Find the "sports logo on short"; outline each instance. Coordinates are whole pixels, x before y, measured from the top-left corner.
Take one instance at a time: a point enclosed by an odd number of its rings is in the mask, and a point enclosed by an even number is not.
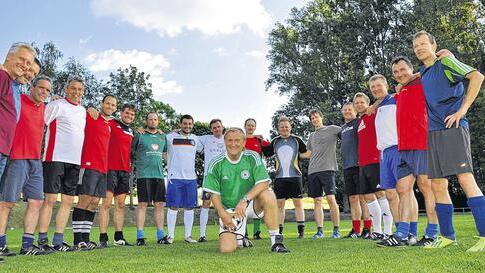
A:
[[[151,145],[152,150],[157,151],[159,148],[159,144],[154,143],[152,144]]]
[[[241,173],[241,178],[245,180],[249,179],[250,175],[249,171],[247,170],[243,170]]]

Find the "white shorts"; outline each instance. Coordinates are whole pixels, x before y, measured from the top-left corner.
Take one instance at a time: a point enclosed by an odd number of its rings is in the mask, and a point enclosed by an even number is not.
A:
[[[221,218],[219,218],[219,236],[223,233],[227,233],[227,232],[235,234],[238,241],[243,239],[245,237],[247,220],[248,218],[253,219],[259,219],[263,218],[264,214],[264,211],[258,214],[257,213],[254,208],[254,202],[252,199],[248,205],[246,209],[246,215],[247,216],[242,219],[238,219],[234,217],[233,218],[233,222],[236,226],[236,230],[232,231],[229,230],[224,226]],[[234,209],[229,209],[225,211],[227,211],[230,213],[234,213]]]

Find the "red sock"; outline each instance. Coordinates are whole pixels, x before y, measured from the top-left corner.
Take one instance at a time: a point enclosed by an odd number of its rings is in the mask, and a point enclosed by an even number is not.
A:
[[[364,220],[364,228],[365,228],[369,230],[371,229],[372,225],[372,220]]]
[[[352,224],[354,232],[359,234],[361,232],[360,221],[361,220],[352,220]]]

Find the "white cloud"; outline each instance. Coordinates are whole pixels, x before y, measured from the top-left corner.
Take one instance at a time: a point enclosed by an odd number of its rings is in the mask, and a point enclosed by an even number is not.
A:
[[[263,36],[266,28],[270,26],[271,20],[269,13],[266,11],[260,0],[141,0],[137,1],[127,0],[93,0],[90,4],[95,15],[100,16],[113,17],[148,31],[155,31],[161,36],[168,36],[173,37],[185,30],[195,30],[210,36],[222,34],[229,34],[240,31],[241,27],[245,26],[253,32]]]
[[[95,73],[101,74],[114,71],[120,67],[127,68],[131,65],[146,73],[150,74],[149,82],[152,83],[154,95],[156,99],[161,99],[161,96],[168,93],[178,93],[182,92],[182,87],[175,81],[165,81],[164,74],[170,71],[170,63],[162,54],[153,54],[142,51],[135,50],[122,51],[114,49],[110,49],[101,52],[89,54],[85,59],[85,61],[88,65],[89,69]]]
[[[266,55],[266,53],[262,51],[258,50],[251,50],[253,51],[249,51],[245,53],[247,56],[259,58],[264,58]]]
[[[80,38],[79,41],[79,45],[80,47],[84,47],[92,38],[92,36],[91,36],[84,38]]]
[[[222,47],[219,47],[217,48],[212,51],[218,55],[218,56],[225,57],[230,56],[229,52],[227,51],[228,50]]]

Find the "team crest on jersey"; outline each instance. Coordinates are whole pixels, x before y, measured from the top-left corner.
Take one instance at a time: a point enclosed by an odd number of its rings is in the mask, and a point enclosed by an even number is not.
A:
[[[152,144],[151,145],[152,150],[157,151],[159,148],[159,144],[154,143]]]
[[[241,173],[241,178],[245,180],[249,179],[249,177],[250,175],[248,170],[243,170]]]

